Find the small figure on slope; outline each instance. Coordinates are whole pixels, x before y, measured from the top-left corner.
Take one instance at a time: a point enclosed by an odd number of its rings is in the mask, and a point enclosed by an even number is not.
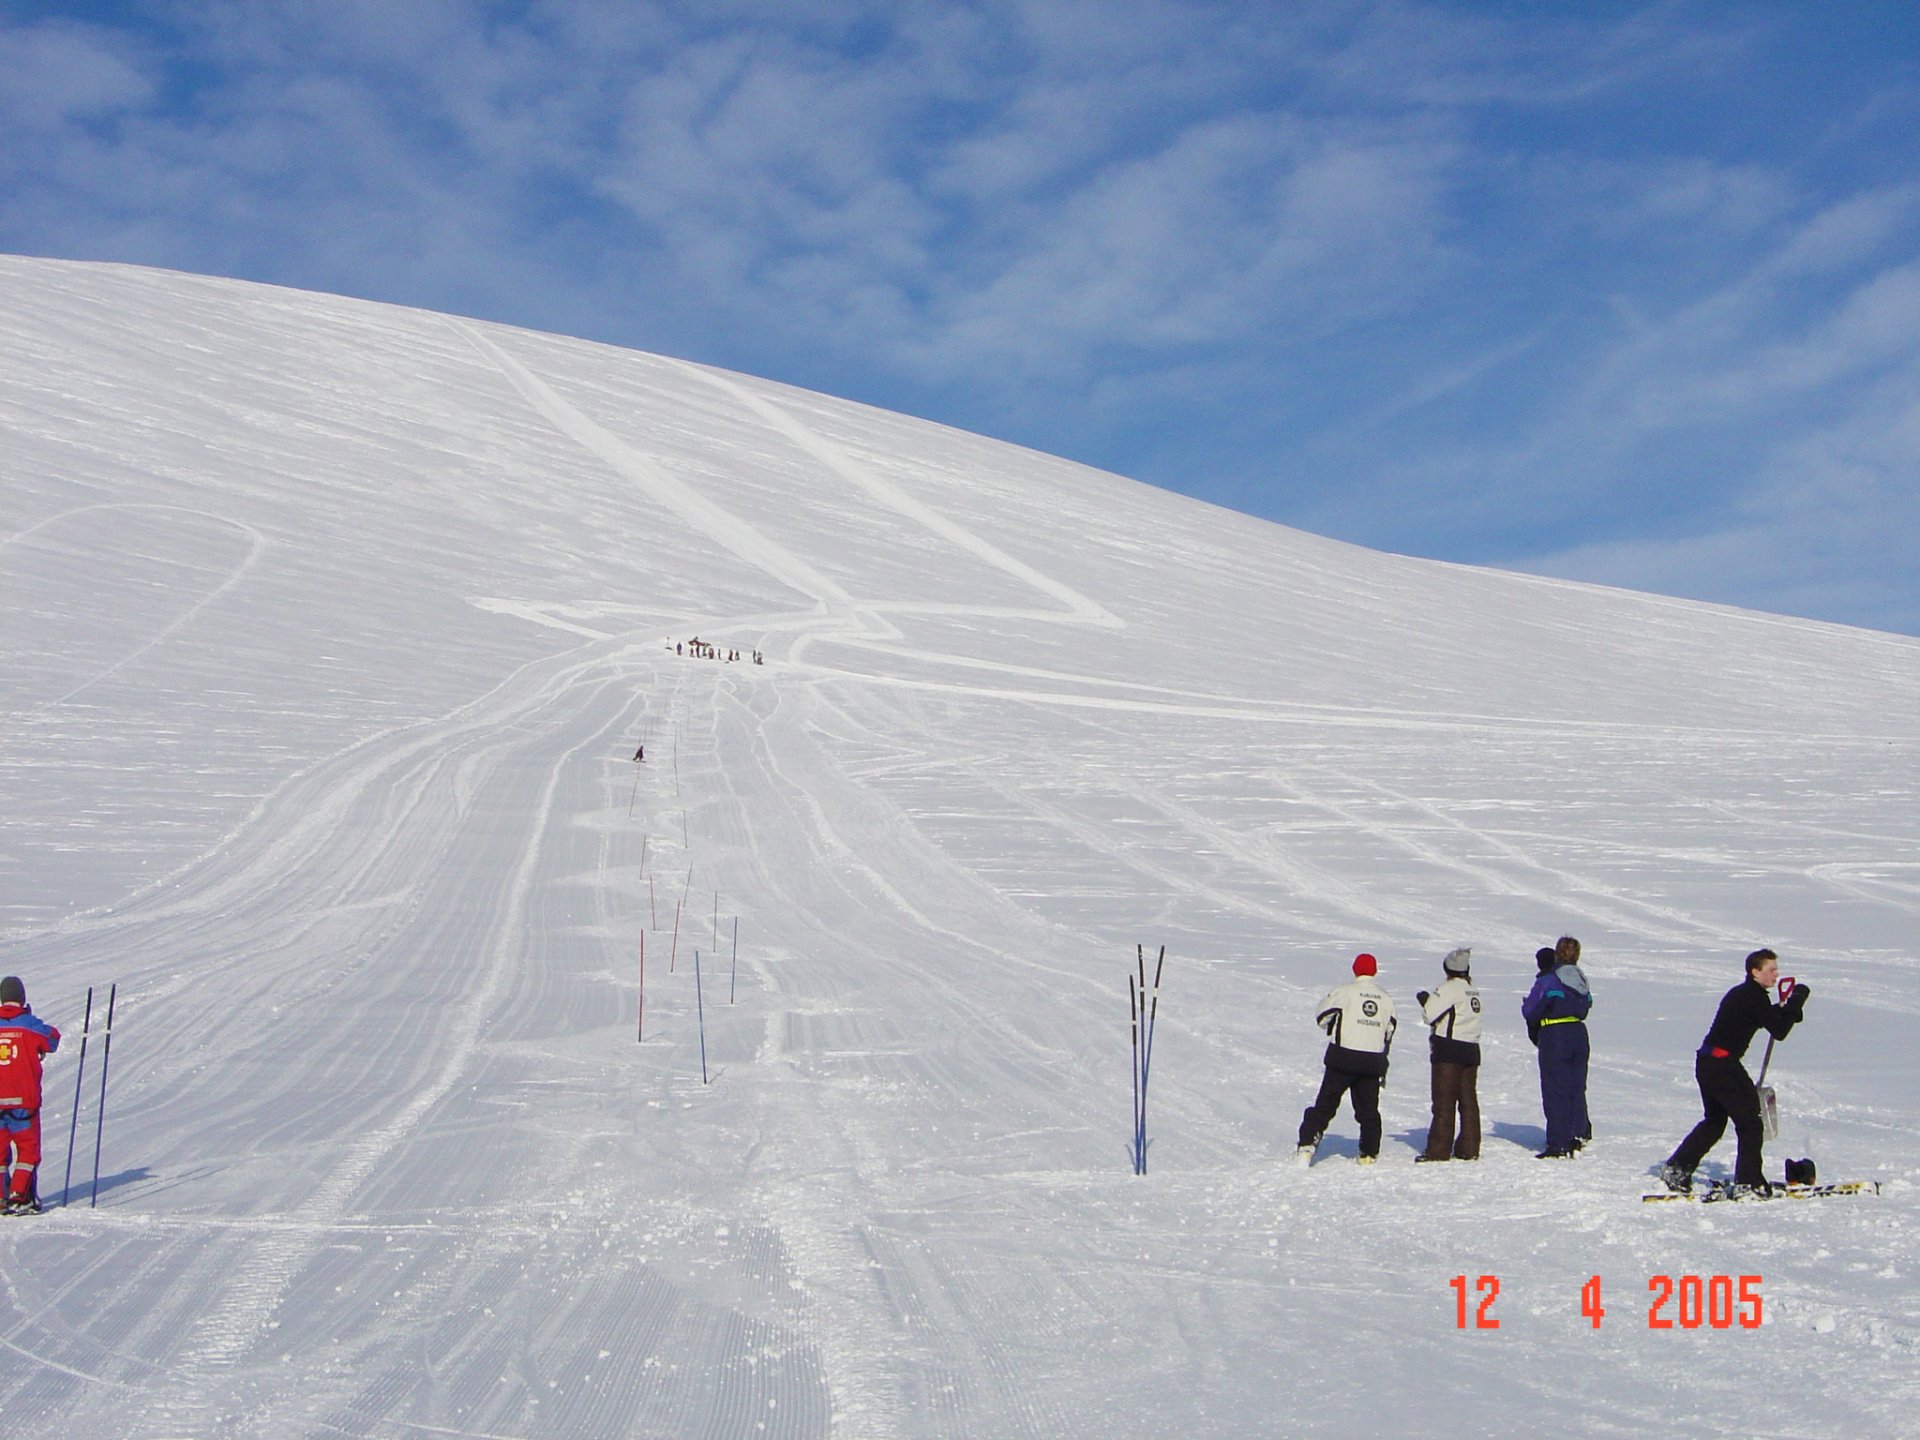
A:
[[[1563,935],[1552,949],[1542,949],[1535,955],[1540,969],[1535,984],[1522,1005],[1522,1013],[1538,1051],[1541,1091],[1546,1123],[1546,1145],[1536,1158],[1570,1159],[1592,1136],[1586,1093],[1590,1048],[1585,1019],[1592,1007],[1592,993],[1578,963],[1581,951],[1579,940]]]
[[[40,1109],[42,1100],[41,1081],[43,1058],[59,1048],[60,1031],[31,1014],[22,980],[15,976],[0,978],[0,1168],[6,1172],[6,1214],[40,1213],[35,1174],[41,1159]]]
[[[1771,1193],[1763,1174],[1763,1124],[1757,1087],[1741,1062],[1756,1032],[1763,1027],[1777,1040],[1783,1039],[1803,1017],[1810,990],[1805,984],[1794,984],[1784,1003],[1775,1005],[1770,991],[1778,978],[1777,954],[1764,947],[1745,957],[1745,978],[1723,996],[1709,1031],[1695,1056],[1695,1074],[1705,1114],[1659,1170],[1660,1179],[1674,1192],[1689,1191],[1694,1171],[1705,1154],[1722,1138],[1729,1119],[1735,1127],[1737,1143],[1733,1190],[1736,1195]]]
[[[1359,1164],[1373,1164],[1379,1153],[1382,1129],[1378,1099],[1388,1068],[1390,1046],[1397,1024],[1392,1000],[1377,983],[1377,960],[1364,952],[1353,961],[1354,979],[1330,992],[1320,1005],[1315,1022],[1331,1039],[1324,1056],[1325,1072],[1317,1097],[1303,1114],[1296,1154],[1308,1162],[1344,1096],[1351,1092],[1353,1109],[1360,1128]]]
[[[1432,1119],[1424,1151],[1416,1157],[1416,1163],[1479,1159],[1481,1134],[1477,1089],[1483,1004],[1470,976],[1471,950],[1464,947],[1452,950],[1443,960],[1444,981],[1434,993],[1419,991],[1417,997],[1430,1032]]]

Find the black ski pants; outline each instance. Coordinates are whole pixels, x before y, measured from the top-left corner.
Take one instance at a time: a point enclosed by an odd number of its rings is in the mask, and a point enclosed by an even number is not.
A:
[[[1705,1115],[1675,1150],[1668,1163],[1690,1176],[1709,1150],[1721,1140],[1730,1119],[1735,1129],[1737,1142],[1734,1184],[1759,1185],[1763,1179],[1763,1123],[1756,1085],[1738,1059],[1700,1054],[1696,1056],[1695,1072]]]
[[[1350,1092],[1354,1113],[1360,1128],[1359,1154],[1363,1156],[1377,1156],[1381,1145],[1382,1125],[1378,1099],[1384,1077],[1352,1073],[1328,1067],[1316,1099],[1304,1113],[1299,1134],[1299,1145],[1315,1145],[1338,1113],[1342,1098]]]

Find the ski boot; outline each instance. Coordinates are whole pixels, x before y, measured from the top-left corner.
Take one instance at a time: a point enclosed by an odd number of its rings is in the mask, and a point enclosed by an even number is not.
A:
[[[1670,1162],[1662,1164],[1656,1172],[1657,1176],[1670,1192],[1682,1194],[1691,1193],[1692,1181],[1691,1174]]]

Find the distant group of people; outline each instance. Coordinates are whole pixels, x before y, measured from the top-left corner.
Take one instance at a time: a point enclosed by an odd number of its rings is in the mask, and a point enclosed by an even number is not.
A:
[[[1758,1089],[1741,1061],[1758,1029],[1782,1039],[1802,1017],[1810,991],[1803,983],[1789,986],[1776,1005],[1771,989],[1778,977],[1777,955],[1763,948],[1746,957],[1746,978],[1725,995],[1694,1065],[1705,1115],[1657,1172],[1671,1190],[1689,1191],[1694,1170],[1732,1122],[1739,1143],[1734,1178],[1736,1192],[1769,1193],[1762,1171],[1763,1123]],[[1379,1155],[1382,1133],[1379,1099],[1398,1022],[1392,998],[1379,983],[1377,957],[1363,952],[1352,961],[1353,978],[1324,997],[1314,1021],[1329,1037],[1320,1089],[1301,1117],[1296,1154],[1308,1162],[1347,1096],[1360,1130],[1358,1162],[1372,1165]],[[1539,1159],[1571,1159],[1591,1141],[1593,1133],[1586,1095],[1590,1047],[1586,1021],[1593,1004],[1592,991],[1580,966],[1580,941],[1564,936],[1536,952],[1537,976],[1520,1009],[1529,1037],[1536,1046],[1546,1135]],[[1417,1163],[1480,1158],[1481,1122],[1477,1089],[1484,1002],[1471,977],[1471,950],[1462,946],[1443,957],[1441,984],[1416,996],[1429,1036],[1431,1123]]]
[[[742,652],[737,649],[724,649],[695,637],[689,641],[671,642],[676,655],[733,662],[743,660]],[[763,653],[757,650],[748,651],[752,664],[760,665],[764,663]]]

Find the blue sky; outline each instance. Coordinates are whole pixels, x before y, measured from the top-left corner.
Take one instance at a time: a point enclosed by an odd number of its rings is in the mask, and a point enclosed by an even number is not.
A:
[[[1010,439],[1289,524],[1404,553],[1498,565],[1920,634],[1920,9],[1904,3],[1207,3],[1203,0],[675,0],[196,0],[56,5],[0,0],[0,251],[159,265],[443,309],[717,363]]]

